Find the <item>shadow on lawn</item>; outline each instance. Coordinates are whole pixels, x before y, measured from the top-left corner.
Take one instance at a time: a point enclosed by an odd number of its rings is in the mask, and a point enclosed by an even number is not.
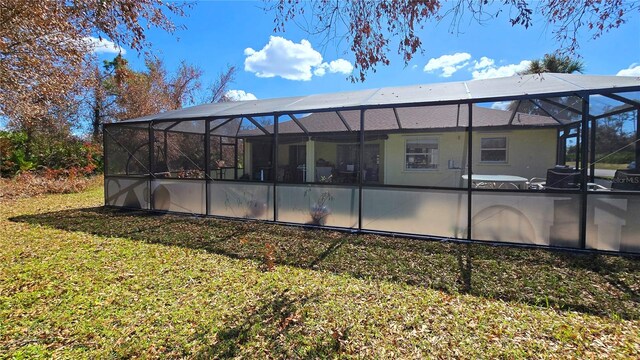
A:
[[[257,304],[249,306],[242,312],[242,316],[231,321],[228,327],[222,329],[208,328],[203,327],[197,330],[192,340],[196,340],[200,343],[213,343],[201,350],[193,357],[206,359],[215,358],[236,358],[242,354],[237,353],[244,345],[257,339],[264,342],[267,347],[264,356],[271,354],[280,354],[285,358],[322,358],[329,357],[343,351],[343,345],[348,336],[348,331],[334,329],[331,335],[324,338],[317,337],[312,339],[313,343],[303,347],[300,346],[300,339],[304,338],[302,325],[305,319],[304,307],[307,303],[315,301],[317,296],[310,297],[291,295],[288,290],[282,291],[272,291],[264,296]],[[253,356],[261,357],[258,353]]]
[[[169,215],[161,215],[140,211],[128,211],[98,207],[15,217],[10,220],[48,226],[69,231],[80,231],[107,237],[124,237],[139,241],[200,249],[231,257],[265,262],[267,258],[275,263],[349,274],[359,277],[399,282],[441,290],[450,293],[468,293],[473,295],[599,315],[636,319],[640,318],[640,259],[604,255],[572,253],[540,249],[526,249],[446,242],[424,241],[373,235],[358,235],[322,230],[310,230],[256,222],[230,221]]]

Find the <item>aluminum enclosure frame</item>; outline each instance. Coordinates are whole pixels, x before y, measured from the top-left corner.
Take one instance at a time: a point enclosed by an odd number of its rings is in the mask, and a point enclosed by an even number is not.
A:
[[[280,138],[278,128],[279,118],[306,111],[310,113],[321,112],[360,111],[360,130],[346,131],[359,137],[359,168],[356,183],[348,185],[358,189],[358,219],[356,228],[347,228],[294,223],[278,220],[278,191],[280,185],[296,185],[334,187],[347,186],[342,184],[310,182],[298,183],[280,182],[275,174],[272,181],[268,183],[273,192],[273,217],[268,222],[289,225],[317,228],[325,228],[356,233],[367,233],[425,239],[471,242],[507,246],[562,249],[571,251],[590,252],[613,254],[639,254],[639,252],[612,251],[587,248],[588,202],[595,193],[588,191],[587,183],[594,178],[595,142],[595,120],[608,114],[594,116],[589,114],[589,101],[591,96],[617,96],[629,92],[640,92],[640,85],[618,88],[548,93],[543,97],[539,95],[523,95],[504,97],[492,97],[453,101],[405,103],[391,105],[366,105],[343,107],[329,107],[299,111],[282,111],[278,112],[237,114],[232,116],[241,119],[246,118],[255,123],[252,118],[266,116],[273,118],[273,131],[270,135],[273,141],[273,168],[278,169],[278,151]],[[485,189],[475,188],[468,183],[466,187],[426,186],[381,184],[367,184],[364,180],[365,175],[364,162],[364,150],[366,139],[366,114],[368,110],[381,109],[393,109],[398,121],[398,132],[405,133],[409,129],[402,129],[397,114],[397,108],[449,105],[468,105],[468,126],[460,127],[465,129],[467,144],[467,174],[473,174],[473,161],[474,157],[473,144],[473,105],[479,103],[506,101],[521,101],[535,99],[545,99],[572,96],[581,98],[581,105],[578,136],[580,140],[579,156],[581,176],[581,190],[568,190],[560,192],[553,190],[521,190]],[[578,247],[553,246],[481,240],[472,238],[473,196],[482,193],[519,194],[567,194],[579,196],[580,200],[579,234]],[[363,228],[363,190],[375,188],[429,190],[443,190],[467,195],[467,222],[466,237],[456,238],[391,231],[380,231]],[[215,182],[237,182],[237,174],[233,180],[210,178],[210,134],[212,121],[233,118],[227,115],[202,118],[170,119],[144,119],[104,125],[105,173],[105,204],[107,204],[107,180],[124,178],[131,179],[146,179],[147,183],[149,211],[158,211],[154,206],[153,182],[157,179],[153,172],[154,157],[154,146],[149,146],[149,174],[145,176],[113,175],[108,174],[109,164],[107,154],[110,150],[107,139],[112,128],[134,126],[137,130],[147,125],[149,144],[154,144],[154,125],[169,122],[178,123],[182,121],[204,121],[205,131],[203,144],[205,153],[205,177],[201,179],[191,179],[171,178],[172,181],[199,181],[205,184],[205,214],[190,214],[227,219],[231,218],[226,216],[213,215],[210,207],[211,185]],[[624,111],[636,111],[638,125],[640,125],[640,106],[629,99],[631,106]],[[616,191],[614,195],[629,196],[640,199],[640,192],[628,191]],[[243,180],[243,183],[268,184],[262,181]],[[640,139],[638,132],[636,128],[636,139]]]

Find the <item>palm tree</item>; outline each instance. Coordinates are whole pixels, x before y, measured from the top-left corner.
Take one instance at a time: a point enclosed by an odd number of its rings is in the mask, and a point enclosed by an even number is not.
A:
[[[516,111],[522,113],[541,115],[546,116],[550,114],[558,118],[565,120],[576,119],[576,113],[566,109],[569,108],[580,109],[580,99],[576,97],[565,97],[563,98],[555,99],[557,105],[555,106],[538,102],[538,106],[528,101],[521,102],[516,100],[509,104],[508,111]],[[532,60],[527,69],[519,73],[520,75],[550,73],[563,73],[568,74],[576,72],[584,73],[584,64],[581,60],[572,59],[567,56],[561,57],[554,54],[547,54],[541,59]],[[540,109],[540,106],[544,106],[545,110]]]
[[[569,58],[568,56],[560,57],[554,54],[546,54],[543,59],[538,59],[532,60],[527,69],[520,74],[538,74],[547,72],[552,73],[561,73],[570,74],[575,72],[584,73],[584,63],[578,60]]]

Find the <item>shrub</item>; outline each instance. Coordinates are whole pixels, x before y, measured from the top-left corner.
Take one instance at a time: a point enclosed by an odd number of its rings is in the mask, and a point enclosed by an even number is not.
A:
[[[0,175],[12,177],[25,172],[36,170],[38,174],[42,174],[49,178],[56,178],[86,176],[101,172],[103,162],[102,145],[84,141],[74,136],[68,136],[58,137],[45,134],[40,134],[28,136],[25,132],[11,131],[0,131]]]
[[[26,151],[27,147],[28,138],[26,134],[22,132],[16,132],[0,131],[0,175],[7,176],[11,176],[23,171],[28,171],[35,168],[35,163],[29,159]]]

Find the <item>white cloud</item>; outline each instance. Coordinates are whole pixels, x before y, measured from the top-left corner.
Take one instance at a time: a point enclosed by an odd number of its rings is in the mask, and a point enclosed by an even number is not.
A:
[[[510,101],[501,101],[499,102],[495,102],[491,104],[491,108],[494,109],[503,110],[507,110],[512,102]]]
[[[480,58],[480,61],[474,61],[474,65],[473,68],[477,70],[493,66],[495,62],[494,60],[489,58],[485,56],[484,56]]]
[[[352,73],[353,69],[353,65],[345,59],[338,59],[328,63],[324,62],[314,69],[313,73],[317,76],[324,76],[328,70],[331,73],[341,73],[347,75]]]
[[[460,69],[467,68],[471,73],[473,79],[482,79],[512,76],[527,69],[531,62],[526,59],[516,64],[509,64],[501,66],[496,66],[496,61],[484,55],[478,59],[473,59],[470,53],[463,52],[447,55],[443,55],[437,58],[431,58],[425,66],[423,70],[426,72],[440,71],[439,77],[450,77]],[[640,65],[638,68],[640,72]]]
[[[93,53],[102,54],[126,54],[126,50],[118,46],[113,42],[103,38],[102,39],[90,36],[92,37],[87,37],[83,38],[92,48]]]
[[[325,75],[326,73],[326,68],[322,66],[321,66],[314,69],[313,74],[319,77],[321,77]]]
[[[290,80],[302,80],[307,81],[312,78],[312,68],[319,66],[322,62],[322,55],[313,49],[309,41],[303,39],[299,44],[278,36],[271,36],[269,41],[261,50],[257,51],[250,48],[245,49],[244,53],[247,57],[245,60],[245,71],[254,72],[256,76],[268,78],[278,76]]]
[[[333,61],[329,62],[329,71],[332,73],[339,73],[347,75],[352,73],[354,67],[353,66],[350,62],[344,59],[338,59]]]
[[[254,94],[245,92],[246,91],[240,90],[228,90],[224,95],[224,97],[232,101],[256,100],[257,100],[257,98]]]
[[[632,63],[627,69],[623,69],[619,71],[616,75],[617,76],[639,76],[640,78],[640,64],[634,63]]]
[[[517,64],[510,64],[498,67],[496,67],[493,65],[487,66],[479,70],[472,71],[472,75],[473,79],[483,79],[512,76],[527,69],[531,62],[528,60],[524,60]]]
[[[253,72],[259,77],[269,78],[278,76],[290,80],[297,80],[308,81],[314,76],[324,76],[327,72],[334,73],[350,74],[353,70],[353,65],[348,61],[344,59],[339,59],[328,62],[323,62],[323,58],[321,54],[313,48],[310,42],[304,39],[297,43],[279,36],[271,36],[268,43],[259,51],[249,48],[245,49],[244,53],[246,57],[244,65],[245,71]]]
[[[468,65],[468,60],[471,59],[471,55],[468,53],[457,53],[450,55],[443,55],[437,58],[431,58],[424,67],[422,71],[431,73],[437,70],[442,70],[440,76],[444,77],[448,77],[452,76],[455,72],[464,67]]]

